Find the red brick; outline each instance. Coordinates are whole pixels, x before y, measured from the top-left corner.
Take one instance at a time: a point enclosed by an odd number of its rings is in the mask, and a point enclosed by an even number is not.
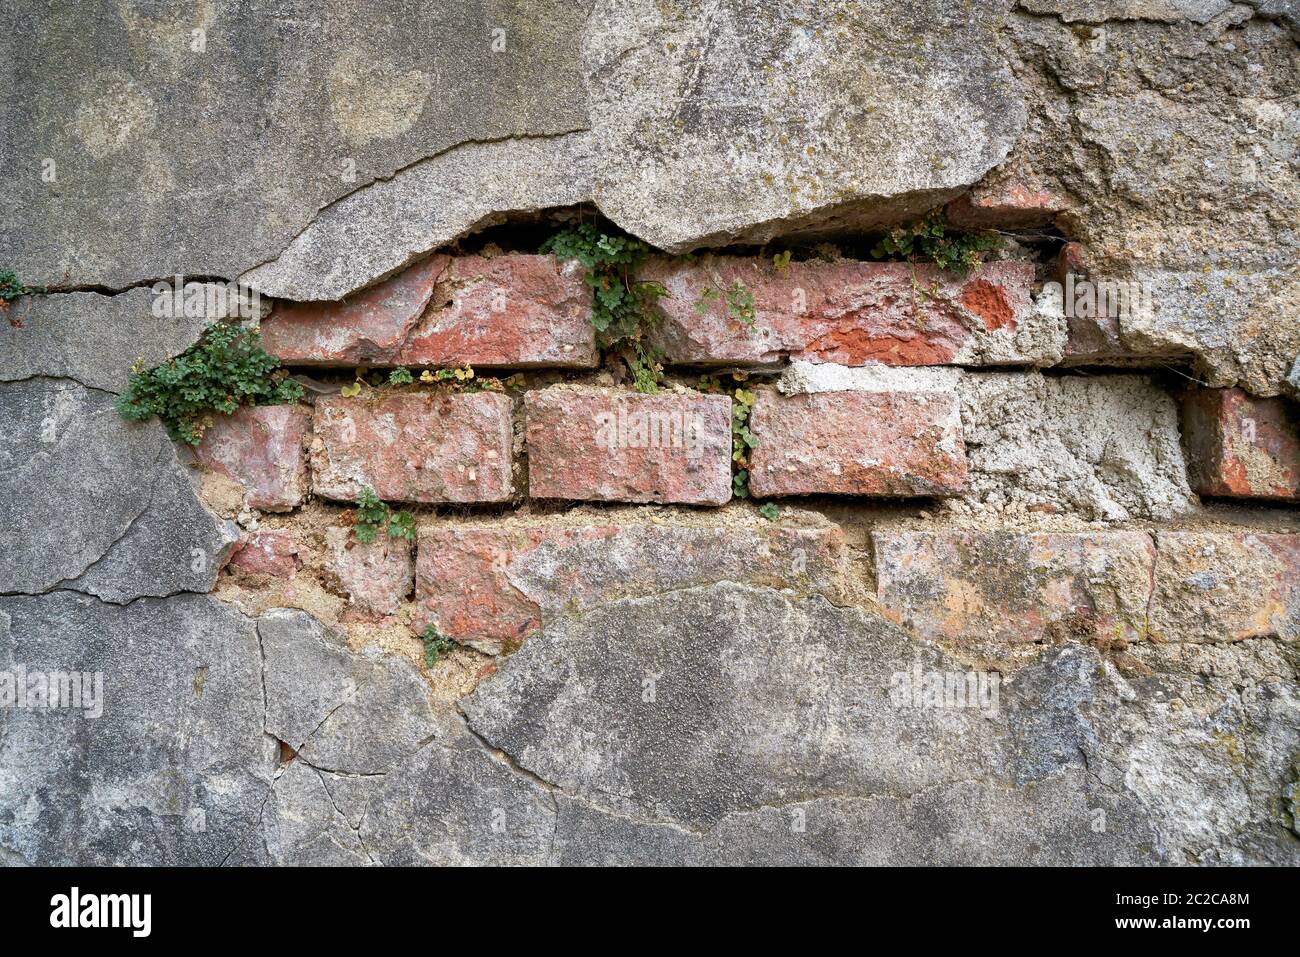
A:
[[[1194,490],[1202,495],[1294,501],[1300,499],[1300,417],[1295,406],[1282,398],[1256,398],[1238,389],[1191,388],[1185,394],[1183,404],[1183,426],[1190,482]]]
[[[389,537],[381,533],[372,543],[362,543],[355,538],[351,527],[335,527],[326,530],[330,569],[349,596],[349,607],[345,617],[375,620],[397,612],[413,588],[413,566],[412,543],[406,539]]]
[[[450,263],[449,256],[436,255],[342,302],[282,304],[260,325],[264,348],[290,365],[387,365],[401,348],[433,297],[436,286]]]
[[[1070,207],[1064,197],[1045,189],[1034,188],[1018,182],[1008,181],[995,185],[978,185],[948,205],[945,210],[947,220],[953,225],[963,229],[1000,227],[1007,228],[1020,228],[1049,225],[1057,215]]]
[[[525,398],[530,495],[538,498],[721,505],[731,497],[730,451],[730,398],[690,392],[650,395],[579,386],[560,385],[528,393]]]
[[[449,366],[594,368],[600,361],[591,320],[591,294],[576,264],[558,264],[553,256],[509,254],[489,258],[436,256],[343,303],[289,305],[279,309],[261,325],[266,348],[287,363],[301,365]]]
[[[432,622],[442,634],[492,654],[511,651],[541,627],[546,616],[561,609],[581,611],[607,601],[728,580],[838,597],[847,558],[842,533],[837,527],[729,526],[604,524],[569,527],[550,525],[441,525],[420,529],[415,592],[421,607],[416,622],[417,631]]]
[[[591,319],[592,296],[576,263],[558,264],[553,256],[511,254],[490,258],[469,256],[453,259],[439,289],[440,306],[429,310],[396,357],[397,364],[415,366],[556,367],[593,368],[600,363]]]
[[[512,402],[498,393],[483,392],[470,394],[413,393],[389,396],[346,398],[337,395],[317,400],[315,411],[315,439],[312,448],[314,490],[327,499],[355,501],[363,487],[370,487],[385,501],[483,503],[507,501],[512,495]]]
[[[242,538],[227,567],[234,571],[249,574],[262,574],[283,578],[292,577],[303,563],[299,557],[301,546],[295,533],[286,529],[270,529],[254,532]]]
[[[206,467],[240,482],[246,488],[246,503],[250,507],[268,511],[287,511],[302,503],[308,485],[306,460],[304,447],[311,420],[311,411],[305,406],[276,405],[244,407],[231,416],[217,415],[195,451],[198,460]]]
[[[853,366],[877,362],[895,365],[936,365],[978,361],[977,347],[993,337],[1009,340],[1031,307],[1030,288],[1035,272],[1032,263],[1008,261],[985,264],[964,277],[925,264],[800,261],[779,270],[767,259],[705,256],[693,263],[658,259],[647,266],[641,277],[663,283],[669,294],[659,302],[666,318],[656,335],[671,362],[690,364],[775,364],[786,356]],[[753,328],[729,316],[724,292],[739,280],[754,297],[755,321]],[[703,289],[720,291],[701,314],[696,307]]]
[[[890,529],[873,532],[875,570],[881,614],[926,638],[951,640],[967,644],[1040,641],[1051,637],[1135,641],[1145,637],[1155,548],[1150,535],[1143,532],[1039,533],[952,530],[922,531]]]
[[[750,427],[759,444],[751,453],[750,488],[757,497],[828,493],[835,494],[890,496],[939,496],[959,493],[965,488],[967,465],[957,395],[944,391],[881,392],[844,391],[788,396],[762,389],[751,414]]]
[[[1292,643],[1300,639],[1300,535],[1241,531],[1157,531],[1158,556],[1150,614],[1151,633],[1154,640],[1217,643],[1272,636]]]

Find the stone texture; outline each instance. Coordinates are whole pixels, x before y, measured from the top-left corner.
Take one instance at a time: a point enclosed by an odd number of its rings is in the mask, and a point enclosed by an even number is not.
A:
[[[258,618],[257,628],[263,654],[266,701],[266,732],[289,745],[300,759],[321,770],[360,775],[385,773],[437,732],[440,724],[428,701],[428,689],[414,665],[405,658],[380,652],[353,654],[338,635],[304,612],[288,609],[268,611]]]
[[[542,0],[520,4],[488,1],[417,8],[382,0],[361,11],[331,8],[329,15],[285,17],[275,6],[217,0],[199,11],[133,6],[86,9],[87,29],[73,36],[35,7],[15,11],[4,59],[14,77],[0,122],[11,133],[0,146],[0,164],[17,185],[12,214],[0,226],[0,260],[31,285],[74,284],[119,287],[174,272],[231,278],[275,256],[325,209],[416,163],[465,144],[560,134],[587,126],[587,95],[582,78],[581,35],[589,4]],[[57,162],[55,182],[42,178],[46,158]],[[505,30],[505,49],[493,50],[494,28]],[[204,30],[205,49],[192,49],[195,28]],[[490,204],[481,215],[512,207],[483,197]],[[337,294],[294,298],[338,298],[376,275]],[[242,149],[213,148],[236,142]]]
[[[1152,637],[1164,641],[1227,642],[1272,636],[1293,642],[1300,639],[1300,535],[1241,531],[1157,531],[1158,554],[1151,611]]]
[[[488,258],[480,256],[435,256],[338,304],[305,303],[279,308],[262,326],[265,347],[290,365],[462,366],[523,368],[541,366],[593,368],[599,361],[591,321],[591,296],[575,263],[561,266],[550,256],[506,254]]]
[[[0,525],[9,533],[6,560],[0,564],[0,592],[37,593],[60,587],[84,591],[118,603],[145,595],[162,596],[181,591],[208,591],[237,538],[231,526],[218,520],[197,499],[187,471],[176,460],[175,450],[158,422],[127,424],[114,410],[112,396],[65,380],[35,379],[0,385]]]
[[[73,379],[87,387],[119,393],[125,390],[132,367],[139,359],[147,369],[177,355],[193,344],[211,319],[206,317],[157,318],[152,311],[154,293],[146,287],[108,296],[97,293],[27,296],[16,300],[0,313],[0,354],[5,357],[0,367],[0,380],[9,381],[41,376]]]
[[[349,612],[365,618],[377,618],[395,613],[413,589],[414,563],[411,541],[382,534],[369,544],[357,541],[350,528],[336,528],[326,529],[326,541],[330,558],[329,568],[347,592],[349,599]]]
[[[313,413],[306,405],[244,406],[232,415],[213,415],[213,423],[193,452],[201,464],[241,483],[246,490],[245,500],[248,507],[269,511],[288,511],[302,504],[309,487],[306,453]]]
[[[820,593],[834,598],[844,591],[848,557],[842,532],[835,526],[796,527],[792,524],[736,526],[735,521],[716,526],[691,525],[679,519],[658,525],[641,520],[631,523],[594,523],[568,527],[537,523],[507,526],[458,524],[427,526],[420,530],[415,594],[422,607],[417,626],[431,621],[441,634],[493,655],[514,650],[560,610],[581,611],[625,597],[646,595],[725,580],[760,583],[802,594]]]
[[[872,537],[877,596],[884,616],[924,638],[973,645],[1069,639],[1113,643],[1133,642],[1146,638],[1148,605],[1156,556],[1155,545],[1149,533],[1121,531],[1092,533],[976,531],[919,531],[894,529],[874,531]]]
[[[1028,364],[1050,361],[1060,350],[1060,324],[1042,321],[1032,313],[1029,288],[1035,274],[1031,263],[1006,261],[982,265],[965,278],[930,266],[843,260],[794,262],[779,270],[768,259],[706,256],[693,261],[655,259],[642,271],[642,277],[662,284],[669,294],[659,302],[666,320],[656,335],[670,362],[693,364],[774,364],[786,356],[853,366],[878,362],[895,365]],[[729,317],[726,293],[739,281],[754,298],[755,323],[752,327]],[[701,311],[697,307],[705,290],[714,294]]]
[[[508,211],[531,211],[592,201],[618,225],[667,251],[766,239],[779,234],[817,235],[906,219],[955,196],[1004,159],[1026,118],[1011,73],[998,51],[996,16],[992,10],[956,11],[936,0],[917,0],[903,19],[889,5],[870,1],[845,11],[807,0],[776,10],[748,2],[713,6],[598,1],[586,7],[569,4],[548,31],[547,52],[561,47],[581,52],[589,104],[582,134],[471,143],[426,158],[329,206],[273,260],[244,275],[264,293],[298,299],[339,299]],[[565,34],[581,14],[589,12],[579,36]],[[550,23],[555,14],[533,9],[531,22]],[[895,78],[884,98],[877,76]]]
[[[259,861],[241,852],[248,835],[255,831],[276,760],[274,742],[264,735],[260,654],[254,623],[218,602],[198,595],[143,599],[118,607],[87,596],[62,592],[41,596],[0,598],[0,672],[16,669],[102,672],[102,716],[88,719],[79,711],[4,708],[0,715],[0,843],[31,865],[216,865]]]
[[[1194,506],[1179,440],[1177,410],[1172,399],[1145,377],[1122,375],[1048,377],[1033,372],[1024,374],[967,374],[961,378],[962,420],[971,476],[965,499],[976,510],[988,512],[1073,512],[1090,519],[1121,520],[1136,518],[1166,519],[1190,511]]]
[[[303,564],[300,555],[303,549],[298,535],[290,529],[268,529],[254,532],[242,538],[227,566],[232,572],[267,575],[279,578],[291,578]]]
[[[1273,823],[1276,788],[1300,739],[1292,717],[1298,686],[1276,648],[1260,647],[1210,652],[1142,647],[1148,677],[1133,683],[1092,649],[1075,646],[1051,650],[1002,686],[998,707],[990,711],[896,703],[889,693],[896,676],[919,665],[926,674],[968,669],[878,619],[815,599],[794,605],[770,591],[722,584],[648,598],[623,600],[555,622],[513,655],[463,703],[472,731],[556,788],[555,860],[567,863],[899,863],[1291,862],[1298,852]],[[1241,753],[1258,754],[1258,763],[1241,764]],[[1133,737],[1133,721],[1151,730]]]
[[[1300,500],[1300,429],[1296,409],[1284,399],[1256,399],[1237,389],[1209,389],[1189,388],[1183,399],[1183,434],[1192,488],[1201,495],[1286,500]]]
[[[311,459],[314,492],[334,500],[355,500],[364,487],[370,487],[383,499],[392,501],[485,503],[507,501],[512,493],[512,403],[506,396],[484,392],[469,394],[416,393],[388,396],[326,397],[316,401]]]
[[[529,495],[536,498],[721,505],[731,498],[730,449],[730,398],[684,391],[649,395],[583,386],[560,385],[528,392],[525,397],[526,437],[529,461]]]
[[[759,444],[751,451],[750,492],[759,497],[830,493],[848,495],[901,496],[951,495],[963,491],[966,479],[966,458],[958,406],[955,395],[938,391],[896,392],[849,391],[787,396],[766,389],[759,392],[748,424]]]

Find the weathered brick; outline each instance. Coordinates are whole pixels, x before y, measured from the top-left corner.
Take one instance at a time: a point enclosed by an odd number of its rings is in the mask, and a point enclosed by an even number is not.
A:
[[[1300,640],[1300,535],[1238,531],[1161,531],[1156,534],[1158,550],[1150,617],[1152,637],[1162,641],[1228,642],[1261,637],[1278,637],[1288,641]]]
[[[998,364],[1032,363],[1051,346],[1032,337],[1024,344],[1016,336],[1017,328],[1031,312],[1030,288],[1035,274],[1032,263],[1005,261],[981,265],[964,278],[925,264],[800,261],[778,270],[768,259],[705,256],[692,263],[662,259],[650,262],[641,277],[662,283],[669,294],[659,301],[665,318],[656,335],[671,362],[690,364],[773,364],[786,356],[852,366],[878,362],[894,365],[928,365],[978,363],[992,340],[1001,340]],[[725,292],[739,280],[754,297],[755,322],[751,327],[729,316]],[[697,311],[703,289],[718,293]]]
[[[591,294],[575,264],[558,264],[553,256],[507,254],[498,256],[433,257],[343,303],[297,304],[281,307],[261,325],[266,348],[288,363],[302,365],[366,365],[521,367],[550,366],[592,369],[600,361],[591,320]]]
[[[469,394],[414,393],[390,396],[348,398],[334,396],[318,399],[315,409],[315,440],[311,448],[315,493],[332,500],[355,500],[364,486],[371,488],[386,501],[481,503],[508,501],[512,493],[512,402],[498,393],[483,392]]]
[[[1183,402],[1183,428],[1190,482],[1194,490],[1203,495],[1286,500],[1300,500],[1300,428],[1296,408],[1283,398],[1256,398],[1238,389],[1191,388],[1185,394]]]
[[[281,304],[260,324],[264,348],[288,365],[328,365],[387,364],[397,355],[433,297],[435,288],[450,262],[449,256],[435,255],[374,286],[360,292],[343,302]]]
[[[961,228],[1021,228],[1051,224],[1057,214],[1069,208],[1068,200],[1054,192],[1013,181],[1006,181],[992,185],[978,185],[947,205],[945,212],[948,222]]]
[[[355,538],[350,527],[334,527],[326,530],[326,540],[331,570],[349,596],[348,617],[374,620],[395,613],[412,590],[414,571],[411,541],[401,538],[392,538],[382,534],[370,543],[362,543]]]
[[[538,498],[721,505],[731,497],[730,450],[730,399],[726,396],[668,392],[650,395],[579,386],[559,385],[525,395],[530,495]]]
[[[311,411],[305,406],[276,405],[244,407],[231,416],[218,415],[195,450],[196,457],[204,466],[239,482],[245,487],[247,506],[267,511],[287,511],[301,504],[308,487],[305,441],[311,423]]]
[[[468,256],[453,259],[439,286],[438,305],[427,312],[396,357],[396,364],[448,366],[595,368],[600,362],[591,320],[592,296],[576,263],[558,264],[553,256],[511,254],[494,257]]]
[[[843,536],[837,526],[802,528],[779,525],[756,527],[641,524],[606,524],[565,527],[538,525],[441,525],[420,529],[415,592],[421,608],[416,627],[432,622],[441,633],[492,654],[512,650],[541,627],[545,616],[561,609],[582,610],[607,601],[728,580],[838,597],[846,560]]]
[[[827,392],[789,396],[765,389],[758,394],[749,424],[758,444],[751,454],[750,489],[758,497],[828,493],[835,494],[893,496],[939,496],[960,493],[966,484],[967,467],[958,400],[954,393],[938,391]]]
[[[924,637],[969,643],[1036,642],[1057,631],[1060,638],[1137,641],[1144,636],[1155,548],[1150,535],[1143,532],[1043,533],[960,530],[927,531],[890,529],[873,532],[875,569],[881,614]]]
[[[289,529],[268,529],[253,532],[243,537],[226,566],[233,571],[248,574],[262,574],[282,578],[292,577],[302,564],[299,554],[302,549],[297,535]]]

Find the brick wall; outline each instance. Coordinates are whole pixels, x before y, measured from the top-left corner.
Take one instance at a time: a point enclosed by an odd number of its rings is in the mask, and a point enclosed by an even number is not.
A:
[[[279,600],[306,601],[308,578],[324,584],[340,620],[389,622],[416,634],[429,625],[487,654],[509,651],[541,627],[548,610],[722,579],[759,582],[830,597],[856,589],[885,617],[919,634],[975,648],[1072,636],[1101,641],[1228,641],[1268,634],[1300,637],[1300,551],[1287,510],[1239,523],[1220,504],[1300,502],[1300,436],[1294,404],[1230,389],[1167,390],[1139,371],[1089,378],[1077,389],[1058,389],[1036,369],[1122,349],[1117,338],[1081,346],[1081,332],[1035,297],[1035,264],[995,261],[962,278],[926,267],[848,261],[793,263],[731,257],[652,261],[644,273],[669,289],[657,338],[666,355],[667,380],[656,396],[633,392],[601,363],[590,321],[590,294],[573,268],[544,255],[433,256],[343,304],[279,305],[262,324],[266,347],[319,380],[309,406],[250,408],[216,422],[196,454],[204,467],[242,486],[246,533],[225,574],[249,589],[280,589]],[[732,400],[701,385],[701,373],[746,370],[754,399],[748,487],[757,501],[791,500],[773,522],[733,496]],[[350,504],[365,487],[417,515],[418,538],[361,545],[349,534]],[[753,327],[730,318],[722,301],[694,309],[697,290],[738,280],[755,294]],[[340,394],[353,366],[399,367],[415,370],[417,382]],[[482,370],[472,386],[420,383],[420,370],[466,365]],[[1018,391],[1067,408],[1068,414],[1030,417],[1006,397]],[[864,528],[852,543],[821,517],[846,508]],[[1162,483],[1186,495],[1154,494],[1144,461],[1157,462]],[[489,369],[514,374],[507,385],[478,386]]]

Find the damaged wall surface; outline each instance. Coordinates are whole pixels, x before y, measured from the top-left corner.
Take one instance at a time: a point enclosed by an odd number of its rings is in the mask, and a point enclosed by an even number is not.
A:
[[[0,164],[10,191],[0,241],[0,396],[0,864],[184,865],[699,864],[1300,864],[1300,55],[1300,16],[1289,2],[826,0],[584,0],[418,4],[227,0],[180,6],[23,3],[0,39]],[[225,319],[253,329],[303,398],[204,416],[194,443],[118,413],[140,373],[182,355]],[[542,241],[577,222],[648,247],[624,281],[658,284],[653,395],[594,321],[601,307],[582,265]],[[876,242],[928,215],[996,242],[960,268],[874,252]],[[252,313],[164,308],[176,281],[258,298]],[[1081,310],[1075,292],[1105,282],[1139,292],[1117,313]],[[393,524],[367,541],[364,495],[373,489]]]

